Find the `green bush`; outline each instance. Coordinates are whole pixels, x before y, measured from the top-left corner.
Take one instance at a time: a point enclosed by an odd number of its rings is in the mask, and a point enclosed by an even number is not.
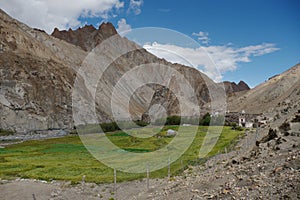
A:
[[[168,116],[166,121],[166,125],[180,125],[181,119],[181,117],[179,116]]]
[[[146,122],[141,120],[136,120],[138,121],[134,121],[136,125],[141,126],[139,127],[144,127],[150,124]]]
[[[199,122],[199,117],[187,117],[173,116],[169,116],[165,119],[157,119],[154,123],[154,125],[173,125],[188,124],[204,126],[210,126],[208,125],[219,126],[223,126],[224,124],[224,116],[220,115],[211,117],[209,113],[206,113]]]
[[[100,125],[104,133],[105,132],[112,132],[117,130],[121,130],[120,129],[117,124],[116,122],[110,122],[108,123],[101,123]]]
[[[152,124],[160,126],[163,125],[180,125],[181,119],[181,117],[179,116],[169,116],[166,118],[155,119],[157,120]]]
[[[234,131],[237,127],[238,126],[236,122],[232,122],[231,124],[230,122],[230,126],[231,126]]]
[[[237,126],[235,130],[239,131],[243,131],[244,130],[241,126]]]
[[[141,120],[138,120],[133,122],[121,121],[117,123],[118,122],[114,122],[102,123],[100,125],[104,133],[105,132],[111,132],[119,130],[121,130],[121,126],[122,128],[123,129],[129,129],[141,127],[144,127],[148,125],[148,123]],[[118,125],[119,124],[120,125],[120,128]]]
[[[193,116],[187,117],[189,116],[183,116],[185,117],[179,116],[169,116],[166,118],[161,118],[156,120],[153,124],[154,125],[160,126],[163,125],[174,125],[187,124],[196,125],[198,126],[200,122],[199,121],[199,117]]]
[[[201,125],[204,126],[209,126],[210,125],[211,117],[209,113],[206,113],[202,118],[199,123],[200,127]]]

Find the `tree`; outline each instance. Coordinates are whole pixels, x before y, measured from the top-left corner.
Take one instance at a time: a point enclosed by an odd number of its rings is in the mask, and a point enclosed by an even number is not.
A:
[[[199,125],[208,126],[209,126],[211,119],[211,117],[209,113],[206,113],[202,118],[199,123]]]

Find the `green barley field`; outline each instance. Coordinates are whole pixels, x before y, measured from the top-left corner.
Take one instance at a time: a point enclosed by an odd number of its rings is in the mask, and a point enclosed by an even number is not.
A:
[[[99,183],[109,183],[114,181],[114,174],[113,170],[94,158],[86,149],[77,135],[72,135],[67,137],[41,140],[28,141],[18,144],[13,145],[0,149],[0,178],[5,179],[11,179],[19,177],[24,178],[30,178],[46,180],[61,180],[72,181],[73,183],[80,182],[85,175],[85,181]],[[171,175],[175,175],[179,174],[190,165],[203,164],[205,159],[218,153],[223,152],[225,147],[229,149],[233,148],[239,137],[243,135],[244,131],[231,130],[231,127],[224,127],[222,133],[219,138],[217,143],[206,158],[199,159],[198,157],[200,148],[207,131],[207,127],[203,126],[199,126],[196,136],[187,151],[176,161],[171,164]],[[121,148],[127,151],[139,153],[154,151],[168,144],[173,138],[166,135],[166,130],[170,129],[177,130],[179,126],[165,126],[158,134],[147,139],[132,137],[121,131],[106,134],[109,139],[115,144]],[[144,178],[147,175],[143,173],[139,174],[124,173],[117,171],[117,181],[125,181]],[[150,173],[150,178],[158,178],[167,176],[168,172],[167,166],[164,168]]]

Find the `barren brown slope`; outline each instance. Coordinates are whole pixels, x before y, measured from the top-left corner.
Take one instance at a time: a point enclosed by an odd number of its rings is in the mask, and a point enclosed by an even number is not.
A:
[[[170,63],[156,57],[134,43],[118,35],[110,24],[101,25],[99,30],[90,29],[95,33],[87,35],[79,44],[84,44],[85,50],[94,49],[90,52],[84,51],[82,46],[77,46],[78,36],[84,36],[81,32],[84,28],[77,30],[75,35],[72,35],[72,44],[65,38],[60,39],[50,36],[41,30],[33,29],[18,21],[13,19],[0,9],[0,39],[1,43],[0,56],[0,81],[1,85],[0,102],[1,119],[0,128],[5,129],[12,129],[18,132],[28,132],[37,130],[60,129],[69,129],[73,127],[73,120],[72,116],[74,108],[71,96],[76,78],[80,87],[79,92],[84,99],[73,99],[81,106],[87,106],[88,109],[84,110],[79,117],[82,119],[81,123],[96,123],[92,118],[94,114],[89,103],[95,100],[98,121],[103,122],[112,120],[111,95],[116,84],[121,77],[130,70],[137,66],[144,65],[150,65],[149,73],[162,79],[164,74],[156,70],[159,65],[168,66],[182,74],[194,90],[197,97],[188,99],[193,102],[197,102],[201,105],[211,100],[208,85],[219,88],[215,83],[206,76],[192,68]],[[135,92],[126,83],[122,89],[125,95],[132,95],[130,102],[130,109],[131,117],[135,119],[141,118],[142,114],[147,111],[149,106],[156,91],[151,87],[144,86]],[[97,60],[97,65],[81,74],[77,74],[78,70],[85,64],[90,64],[87,57],[94,53],[98,53]],[[97,48],[93,49],[99,42],[110,36],[114,36],[105,47],[105,51],[97,52]],[[180,91],[181,78],[175,76],[170,80],[164,80],[171,83],[173,87]],[[166,96],[160,100],[164,102],[167,109],[172,109],[175,100]],[[91,75],[97,78],[100,72],[104,74],[96,85],[90,86]],[[147,79],[147,74],[137,72],[137,77],[143,80]],[[101,72],[101,66],[110,63],[107,70]],[[96,87],[96,92],[94,96],[91,92],[92,87]],[[187,102],[185,109],[190,106]],[[122,94],[117,98],[122,99]],[[171,114],[176,113],[174,109]],[[165,75],[169,75],[166,70]]]
[[[275,76],[271,78],[267,81],[261,84],[245,93],[242,93],[234,95],[228,99],[228,107],[230,111],[239,111],[244,110],[250,113],[263,113],[276,106],[286,100],[291,101],[298,95],[300,94],[300,64],[295,65],[295,66],[279,75]]]

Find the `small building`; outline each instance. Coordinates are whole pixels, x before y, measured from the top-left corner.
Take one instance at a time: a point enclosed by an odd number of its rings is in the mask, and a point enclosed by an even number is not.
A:
[[[240,127],[251,128],[254,126],[256,117],[260,115],[257,114],[253,114],[247,113],[243,110],[240,112],[227,112],[225,118],[225,122],[229,124],[232,123],[237,123]]]
[[[241,127],[245,127],[246,123],[246,117],[245,112],[243,109],[239,116],[239,126]]]

